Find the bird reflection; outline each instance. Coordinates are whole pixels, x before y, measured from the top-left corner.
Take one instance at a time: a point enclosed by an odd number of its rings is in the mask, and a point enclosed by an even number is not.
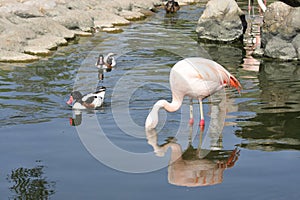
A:
[[[247,28],[245,33],[244,34],[244,48],[246,52],[245,58],[243,58],[243,62],[242,65],[243,69],[247,70],[248,71],[254,71],[258,72],[259,70],[260,65],[260,61],[252,56],[254,54],[262,54],[261,45],[261,28],[263,18],[260,16],[256,16],[250,17],[250,15],[249,14],[246,20],[247,22]]]
[[[71,126],[77,126],[81,125],[82,121],[82,112],[79,110],[74,110],[73,113],[73,117],[70,117],[69,120]]]
[[[176,137],[168,137],[163,144],[158,144],[158,135],[155,129],[146,129],[146,134],[148,142],[152,147],[156,156],[163,157],[169,148],[171,152],[168,169],[168,180],[170,184],[192,187],[213,185],[222,183],[224,170],[233,167],[238,159],[240,151],[239,149],[235,148],[228,150],[224,150],[222,133],[224,125],[227,109],[227,102],[226,95],[222,94],[211,103],[211,121],[206,133],[204,135],[204,130],[196,126],[198,129],[194,131],[193,124],[189,126],[188,134],[183,133],[187,138],[188,143],[187,147],[184,151],[181,146],[177,141]],[[198,139],[196,146],[193,143],[193,135],[199,135]]]
[[[153,148],[156,155],[162,157],[165,153],[170,147],[171,151],[171,155],[168,168],[168,180],[170,184],[181,186],[195,187],[200,186],[207,186],[212,185],[219,184],[223,182],[223,174],[224,170],[233,167],[237,160],[239,156],[240,150],[236,148],[233,150],[222,150],[222,137],[218,138],[219,144],[218,149],[214,148],[217,146],[215,146],[210,149],[202,149],[201,145],[203,133],[199,133],[199,144],[196,148],[192,144],[191,136],[192,132],[192,126],[190,127],[189,142],[187,149],[183,151],[181,145],[176,142],[178,140],[175,138],[168,138],[164,144],[158,144],[156,131],[154,129],[146,131],[148,142]],[[203,158],[201,155],[203,150],[205,152],[205,156]]]

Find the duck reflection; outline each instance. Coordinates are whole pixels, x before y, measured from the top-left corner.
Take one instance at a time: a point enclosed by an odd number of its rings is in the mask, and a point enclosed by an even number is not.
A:
[[[21,167],[13,170],[12,171],[7,177],[8,181],[13,184],[10,188],[11,192],[15,193],[11,199],[49,199],[49,197],[55,193],[54,186],[55,188],[55,183],[56,182],[47,180],[47,179],[44,175],[44,166],[40,165],[37,165],[36,167],[30,168]]]
[[[74,110],[73,113],[73,117],[70,117],[69,120],[71,126],[77,126],[81,125],[82,121],[82,112],[79,110]]]
[[[218,137],[218,146],[214,145],[211,149],[202,149],[201,146],[203,133],[200,133],[199,138],[199,143],[197,147],[193,147],[191,138],[193,130],[190,126],[189,143],[187,149],[183,151],[181,145],[176,142],[178,140],[175,138],[168,138],[164,144],[158,144],[157,133],[154,129],[146,131],[148,142],[153,148],[156,155],[159,156],[164,156],[165,153],[170,147],[171,151],[171,155],[168,168],[168,179],[169,183],[174,185],[191,187],[204,186],[219,184],[223,182],[223,174],[224,170],[233,167],[235,163],[238,159],[240,151],[239,149],[229,150],[222,150],[222,137]]]

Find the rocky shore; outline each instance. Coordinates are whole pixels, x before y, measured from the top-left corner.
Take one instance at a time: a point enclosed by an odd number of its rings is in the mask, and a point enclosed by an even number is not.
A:
[[[104,0],[0,0],[0,62],[28,62],[40,59],[41,57],[51,55],[53,51],[62,45],[67,45],[69,41],[73,39],[77,36],[92,36],[94,32],[102,31],[116,33],[123,31],[120,25],[127,25],[133,22],[131,21],[143,19],[148,16],[153,14],[158,7],[163,5],[166,0],[112,0],[108,1]],[[264,56],[288,60],[296,60],[300,58],[299,41],[299,15],[300,13],[299,0],[284,0],[285,4],[280,2],[276,2],[268,5],[266,13],[264,15],[264,24],[262,27],[262,47],[264,51]],[[198,34],[199,40],[228,43],[239,40],[242,37],[245,30],[245,20],[243,20],[245,15],[238,6],[235,0],[210,0],[207,4],[205,9],[199,20],[196,30]],[[177,0],[181,5],[198,2],[206,2],[209,0]]]
[[[66,45],[68,41],[74,38],[78,35],[83,36],[89,36],[94,31],[119,32],[123,31],[115,25],[126,25],[132,23],[129,21],[143,18],[152,13],[151,10],[163,3],[159,0],[112,0],[108,1],[104,0],[0,0],[0,62],[27,62],[37,60],[42,56],[48,55],[60,45]]]
[[[108,1],[104,0],[0,0],[0,62],[28,62],[40,59],[43,56],[47,56],[60,46],[66,44],[77,36],[92,36],[94,32],[102,31],[115,33],[123,31],[119,26],[129,24],[133,21],[143,19],[149,15],[152,15],[158,6],[162,6],[165,1],[161,0],[112,0]],[[204,0],[177,0],[181,5],[203,1]]]

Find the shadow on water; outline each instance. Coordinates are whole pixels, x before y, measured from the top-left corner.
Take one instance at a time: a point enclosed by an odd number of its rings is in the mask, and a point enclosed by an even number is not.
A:
[[[300,144],[299,126],[300,122],[300,105],[299,101],[300,97],[299,89],[300,83],[300,69],[296,62],[282,62],[266,61],[261,65],[255,88],[259,91],[259,95],[254,99],[249,102],[240,104],[240,110],[250,110],[255,113],[255,116],[244,120],[239,120],[238,124],[241,126],[241,130],[237,132],[237,136],[245,139],[242,145],[243,147],[251,149],[259,149],[269,151],[275,151],[289,149],[300,150]]]
[[[44,167],[46,166],[41,165],[38,161],[38,165],[32,168],[28,168],[22,167],[12,170],[11,175],[10,173],[7,177],[8,182],[12,184],[10,187],[10,190],[13,194],[10,199],[49,199],[55,192],[55,182],[53,181],[49,181],[47,177],[44,174]]]

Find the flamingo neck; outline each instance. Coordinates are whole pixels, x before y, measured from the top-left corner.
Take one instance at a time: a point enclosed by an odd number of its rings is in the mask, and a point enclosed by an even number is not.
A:
[[[170,164],[174,163],[174,162],[182,160],[182,153],[183,153],[180,145],[176,143],[170,143],[171,153]]]
[[[171,103],[170,103],[165,100],[160,100],[155,103],[153,107],[146,120],[146,121],[145,125],[146,129],[153,129],[157,126],[158,120],[158,112],[160,108],[164,108],[166,111],[171,112],[177,111],[180,107],[182,103],[182,99],[177,98],[173,96],[173,99]]]

